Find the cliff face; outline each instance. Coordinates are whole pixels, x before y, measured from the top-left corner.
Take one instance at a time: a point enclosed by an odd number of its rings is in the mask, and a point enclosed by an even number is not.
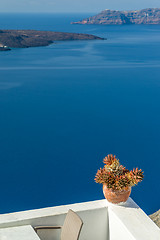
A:
[[[56,32],[46,31],[26,30],[0,30],[0,44],[1,46],[5,46],[13,48],[22,48],[29,47],[46,46],[54,42],[55,41],[74,40],[88,40],[101,39],[99,37],[87,34],[70,33]],[[3,50],[3,47],[0,49]]]
[[[151,215],[150,216],[150,217],[155,223],[159,228],[160,226],[160,210],[156,212]]]
[[[160,24],[160,8],[149,8],[147,9],[140,10],[134,11],[122,11],[108,10],[108,9],[103,11],[97,15],[90,17],[78,22],[74,22],[71,24],[96,24],[113,25],[132,24]]]

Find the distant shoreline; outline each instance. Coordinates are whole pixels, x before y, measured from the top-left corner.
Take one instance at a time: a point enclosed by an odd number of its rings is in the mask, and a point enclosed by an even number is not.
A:
[[[29,30],[0,30],[0,51],[3,51],[10,50],[10,48],[26,48],[30,47],[47,46],[51,44],[55,41],[59,41],[76,40],[95,40],[100,39],[98,40],[103,40],[103,38],[89,34],[72,33],[60,32],[45,31]]]
[[[0,46],[0,51],[7,51],[11,50],[9,47],[5,46]]]
[[[71,24],[87,24],[106,25],[138,25],[143,24],[147,25],[148,24],[152,25],[156,25],[160,24],[160,8],[147,8],[145,9],[139,10],[125,11],[111,10],[107,9],[95,15],[76,22],[72,22]]]

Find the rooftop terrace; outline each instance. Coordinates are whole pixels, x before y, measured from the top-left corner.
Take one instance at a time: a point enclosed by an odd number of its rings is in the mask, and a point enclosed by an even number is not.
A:
[[[42,230],[38,231],[38,236],[33,227],[40,225],[63,225],[64,220],[67,212],[70,208],[79,215],[83,221],[83,225],[79,240],[115,240],[119,239],[128,240],[160,240],[160,230],[154,223],[130,197],[127,202],[123,204],[115,205],[110,203],[106,200],[101,200],[76,204],[61,206],[47,208],[14,213],[0,215],[0,240],[52,240],[56,240],[60,239],[60,230]]]

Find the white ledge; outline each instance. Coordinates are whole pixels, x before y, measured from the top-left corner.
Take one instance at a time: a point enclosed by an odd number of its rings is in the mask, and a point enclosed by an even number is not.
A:
[[[88,202],[78,203],[68,205],[64,205],[53,207],[39,209],[33,210],[24,211],[11,213],[3,214],[0,215],[0,228],[4,227],[13,226],[18,223],[20,225],[28,222],[29,219],[30,221],[36,219],[61,215],[67,213],[69,209],[71,209],[76,212],[77,212],[100,209],[102,208],[106,208],[107,206],[107,202],[104,198],[104,200],[100,200]]]
[[[19,240],[17,239],[26,240],[40,240],[40,239],[33,229],[30,225],[27,226],[15,227],[0,229],[0,240]]]
[[[78,213],[82,220],[84,224],[80,236],[80,240],[115,240],[119,239],[128,240],[160,240],[160,230],[135,202],[130,198],[129,198],[127,202],[122,204],[117,204],[117,205],[109,203],[107,200],[101,200],[89,202],[67,205],[34,210],[20,212],[0,215],[0,240],[39,240],[32,227],[39,225],[63,225],[64,220],[69,208]],[[43,234],[39,232],[41,240],[49,240],[53,239],[58,240],[60,232],[48,231],[43,230]],[[28,231],[29,238],[25,238],[22,233],[23,232],[21,227],[26,225],[31,225],[26,227],[25,231]],[[10,233],[15,233],[14,238],[10,237],[12,234]],[[18,235],[19,231],[23,235]]]

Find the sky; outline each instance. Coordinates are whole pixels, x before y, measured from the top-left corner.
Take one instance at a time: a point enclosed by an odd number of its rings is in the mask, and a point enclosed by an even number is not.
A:
[[[66,12],[70,13],[77,12],[88,12],[93,13],[93,12],[97,13],[104,9],[123,10],[135,10],[152,7],[156,7],[160,8],[160,0],[136,0],[132,1],[128,0],[0,0],[0,12],[55,12],[59,13],[62,12],[62,13]]]

